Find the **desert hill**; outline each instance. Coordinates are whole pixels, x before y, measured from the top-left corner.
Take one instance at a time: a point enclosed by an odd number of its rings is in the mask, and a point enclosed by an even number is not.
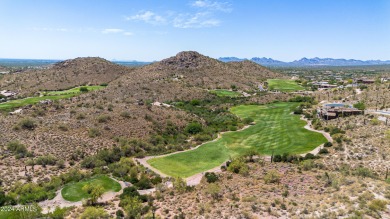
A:
[[[214,98],[206,89],[229,88],[233,85],[239,90],[248,91],[253,91],[257,89],[256,83],[279,75],[255,63],[248,61],[240,63],[224,63],[202,55],[196,52],[182,52],[170,58],[145,66],[132,69],[116,65],[99,58],[79,58],[58,63],[49,69],[40,71],[32,71],[8,75],[1,81],[3,89],[17,88],[23,85],[24,94],[32,93],[44,89],[61,89],[84,84],[97,84],[110,82],[105,89],[90,92],[68,99],[64,99],[51,105],[45,105],[39,104],[32,107],[23,109],[21,114],[11,116],[0,113],[0,138],[3,148],[11,141],[18,140],[37,156],[50,154],[55,157],[66,161],[66,167],[70,166],[69,162],[74,162],[76,167],[81,159],[73,159],[78,154],[93,154],[104,148],[111,148],[124,140],[138,139],[132,146],[132,155],[143,151],[157,153],[180,150],[187,148],[193,144],[184,140],[182,144],[173,145],[169,143],[161,144],[152,143],[153,138],[157,138],[168,130],[174,130],[181,133],[190,122],[195,121],[202,122],[200,118],[188,112],[172,107],[163,107],[150,105],[155,101],[163,102],[202,99],[206,97]],[[16,173],[23,171],[24,164],[29,158],[16,159],[12,156],[6,156],[0,166],[0,171],[10,173],[8,177],[3,178],[5,186],[23,177],[12,174],[8,166],[13,166]],[[58,170],[42,169],[42,176],[48,176],[57,174],[67,169]],[[34,129],[17,128],[27,119],[35,124]],[[263,95],[256,98],[272,101]],[[40,180],[39,176],[33,180]]]
[[[250,61],[231,63],[225,63],[200,54],[193,51],[179,52],[177,55],[149,65],[136,69],[130,74],[124,75],[111,83],[109,87],[104,92],[107,97],[115,99],[123,97],[132,98],[133,100],[140,99],[145,99],[161,101],[180,100],[184,99],[188,100],[196,98],[201,98],[209,94],[205,89],[213,89],[222,88],[229,89],[233,86],[240,90],[247,91],[256,91],[258,83],[268,78],[280,77],[280,75],[269,70],[268,69]]]
[[[28,70],[21,73],[8,74],[4,76],[2,80],[0,80],[0,85],[1,89],[7,89],[17,91],[22,94],[31,94],[41,90],[60,90],[87,84],[98,85],[103,83],[107,83],[132,70],[130,68],[118,65],[101,58],[93,57],[88,57],[86,58],[77,58],[56,63],[51,68],[42,70]]]

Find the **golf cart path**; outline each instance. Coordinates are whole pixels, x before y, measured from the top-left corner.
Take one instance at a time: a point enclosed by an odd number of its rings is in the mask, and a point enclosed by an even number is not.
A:
[[[137,164],[137,161],[142,165],[158,174],[162,177],[171,177],[168,175],[163,173],[159,170],[153,167],[147,162],[149,159],[156,158],[160,158],[172,155],[189,151],[194,150],[205,144],[216,141],[220,139],[224,133],[231,132],[233,131],[225,131],[227,132],[223,132],[219,133],[217,138],[211,141],[203,143],[193,148],[187,149],[188,150],[179,151],[167,154],[155,156],[147,156],[143,158],[134,158]],[[187,185],[193,186],[199,184],[205,172],[221,172],[221,167],[225,162],[222,163],[222,164],[204,172],[198,173],[186,178],[185,179],[187,183]],[[316,130],[311,127],[311,121],[308,120],[301,116],[301,120],[305,121],[308,123],[303,127],[306,129],[314,132],[321,133],[329,142],[333,142],[333,140],[330,135],[330,134],[323,131]],[[314,155],[318,154],[320,150],[323,146],[325,144],[321,144],[311,151],[300,155],[304,156],[308,153],[314,154]],[[262,156],[262,158],[268,161],[272,160],[271,159],[271,156]],[[241,129],[234,132],[245,130],[243,129],[245,129],[251,126],[252,125],[247,125]]]
[[[42,208],[42,212],[44,213],[53,212],[57,206],[62,208],[65,207],[69,207],[76,206],[74,207],[82,206],[83,202],[82,200],[80,201],[74,202],[68,201],[63,198],[61,193],[62,189],[61,189],[56,192],[56,196],[52,199],[50,200],[46,200],[38,203],[38,205]],[[125,183],[123,181],[119,181],[115,179],[110,177],[112,179],[119,183],[121,186],[121,190],[117,192],[111,191],[105,192],[102,196],[102,197],[98,199],[98,202],[105,202],[113,199],[117,195],[122,193],[124,188],[126,187]]]
[[[242,128],[236,131],[230,131],[222,132],[218,133],[218,137],[214,139],[211,141],[205,142],[195,147],[185,150],[162,155],[154,156],[147,156],[143,158],[134,158],[135,161],[138,162],[145,167],[153,171],[158,174],[162,177],[171,177],[168,175],[163,173],[157,169],[153,167],[148,163],[146,162],[150,159],[155,158],[160,158],[176,154],[194,150],[197,149],[205,144],[217,141],[221,138],[223,134],[230,132],[234,132],[241,131],[245,129],[250,127],[252,125],[247,125]],[[194,175],[187,178],[186,179],[188,185],[190,185],[189,182],[197,181],[197,177],[194,176],[201,174],[200,175],[201,178],[203,176],[202,172]],[[207,172],[217,169],[215,168],[219,168],[222,164],[221,165],[212,169]],[[199,183],[194,184],[195,185]]]

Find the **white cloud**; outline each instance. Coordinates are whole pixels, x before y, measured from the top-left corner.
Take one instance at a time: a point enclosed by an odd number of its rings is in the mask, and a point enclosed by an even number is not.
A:
[[[203,13],[189,14],[181,14],[174,19],[173,22],[173,26],[179,28],[199,28],[212,27],[219,26],[220,22],[219,20],[212,18],[210,18],[209,14],[205,12],[201,12]]]
[[[123,35],[128,36],[130,36],[135,35],[131,32],[124,32]]]
[[[122,33],[125,31],[122,29],[109,28],[107,29],[102,30],[102,33],[105,34],[109,34],[113,33],[112,34],[118,33]]]
[[[179,28],[200,28],[215,27],[220,25],[221,21],[217,17],[218,12],[228,13],[232,11],[231,3],[209,0],[197,0],[192,2],[189,6],[191,6],[190,10],[186,12],[165,11],[162,15],[149,10],[145,10],[141,11],[137,14],[131,16],[125,17],[126,20],[131,21],[140,21],[151,24],[156,25],[164,25],[168,24],[174,27]]]
[[[29,28],[30,30],[37,31],[44,31],[59,32],[69,32],[70,30],[66,28],[55,28],[39,27],[32,27],[34,28]]]
[[[197,0],[191,4],[193,7],[202,8],[204,9],[213,10],[225,12],[227,13],[232,11],[232,8],[230,3],[226,2],[222,2],[205,0]]]
[[[155,12],[149,11],[142,11],[137,14],[132,16],[126,17],[126,20],[135,20],[142,21],[148,23],[157,25],[158,24],[162,24],[166,23],[166,18],[163,17],[163,16],[153,13]]]

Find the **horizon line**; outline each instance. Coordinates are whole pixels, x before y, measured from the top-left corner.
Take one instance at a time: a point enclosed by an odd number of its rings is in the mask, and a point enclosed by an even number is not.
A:
[[[6,58],[0,57],[0,60],[38,60],[57,61],[61,61],[74,59],[79,58],[84,58],[91,57],[102,58],[112,62],[141,62],[150,63],[160,61],[164,59],[166,59],[164,58],[160,60],[147,61],[143,60],[138,60],[118,59],[114,58],[110,59],[99,56],[76,56],[78,57],[70,58]],[[269,57],[262,56],[254,56],[250,58],[242,58],[234,56],[221,56],[217,58],[214,57],[210,57],[217,60],[218,60],[222,58],[235,58],[243,60],[250,60],[254,58],[263,58],[270,59],[281,62],[288,63],[301,60],[306,58],[307,59],[317,59],[315,58],[322,59],[343,59],[347,60],[366,61],[373,61],[390,62],[390,59],[386,60],[387,59],[367,59],[345,58],[336,58],[324,57],[324,58],[316,56],[311,58],[307,58],[306,56],[302,57],[299,59],[295,59],[292,61],[284,61],[277,59]],[[165,58],[167,58],[174,56],[174,55],[171,56]],[[205,54],[200,54],[203,55]]]

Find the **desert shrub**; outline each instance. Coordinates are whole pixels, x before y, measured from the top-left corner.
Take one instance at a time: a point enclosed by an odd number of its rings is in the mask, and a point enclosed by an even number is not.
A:
[[[245,162],[255,162],[254,157],[259,155],[259,153],[255,150],[250,150],[246,152],[241,156],[245,159]]]
[[[212,139],[212,138],[209,134],[205,134],[199,133],[200,134],[196,134],[194,137],[194,140],[197,141],[204,142]]]
[[[205,175],[206,181],[209,183],[213,183],[217,181],[218,181],[219,178],[218,175],[213,172],[206,172]]]
[[[355,175],[365,178],[366,177],[374,178],[375,176],[375,175],[370,169],[363,167],[357,167],[359,168],[355,169],[354,174]]]
[[[324,145],[324,147],[331,147],[333,145],[332,142],[326,142]]]
[[[191,100],[190,103],[192,106],[196,106],[200,105],[200,100],[194,99],[195,100]]]
[[[60,124],[58,127],[59,130],[64,131],[68,131],[68,129],[69,129],[67,125],[63,124]]]
[[[76,117],[77,120],[82,120],[86,118],[85,114],[81,113],[79,113]]]
[[[191,122],[193,123],[190,123],[186,126],[185,131],[186,132],[190,134],[196,134],[201,132],[202,130],[202,126],[201,124],[196,122]]]
[[[373,125],[378,125],[380,123],[379,119],[375,118],[373,119],[372,119],[370,123]]]
[[[100,130],[96,128],[90,128],[88,131],[88,136],[92,138],[94,138],[101,135]]]
[[[355,104],[353,104],[354,109],[355,108],[361,110],[365,110],[366,106],[365,106],[364,102],[359,102]]]
[[[307,160],[305,160],[300,163],[303,169],[306,171],[310,170],[315,167],[315,164],[313,160],[309,159]]]
[[[0,207],[6,205],[8,201],[8,198],[4,191],[0,188]]]
[[[19,183],[16,183],[13,188],[11,188],[10,196],[11,195],[15,194],[17,198],[17,202],[21,204],[25,204],[30,203],[42,201],[48,199],[49,195],[49,194],[45,189],[45,188],[35,183],[27,183],[23,184]]]
[[[124,111],[120,113],[120,116],[124,118],[130,118],[131,116],[130,112],[126,111]]]
[[[282,162],[282,156],[278,154],[273,156],[273,160],[271,161],[276,162]]]
[[[105,123],[110,120],[111,120],[111,117],[108,115],[101,115],[97,117],[97,121],[100,123]]]
[[[140,201],[138,197],[126,197],[125,199],[121,200],[121,203],[122,207],[126,213],[128,219],[129,218],[141,218],[142,213],[144,213],[143,210],[142,202]]]
[[[321,150],[320,148],[319,154],[328,154],[329,152],[326,148],[322,148]]]
[[[85,168],[92,169],[96,167],[101,167],[107,165],[106,162],[98,159],[97,160],[95,156],[90,156],[85,158],[84,158],[82,162],[81,163],[81,167]]]
[[[90,90],[88,88],[83,86],[84,87],[80,87],[79,90],[81,92],[87,92]]]
[[[206,188],[206,192],[212,196],[214,200],[215,199],[218,199],[220,196],[221,189],[218,184],[214,183],[209,183],[211,184],[208,184]]]
[[[302,114],[303,112],[303,108],[300,106],[298,106],[298,107],[294,109],[293,113],[296,114]]]
[[[314,154],[310,153],[307,153],[304,157],[303,159],[306,160],[312,159],[316,159],[317,158]]]
[[[174,189],[180,193],[184,193],[187,189],[187,183],[182,178],[178,177],[174,179],[173,184]]]
[[[36,127],[36,125],[35,121],[30,118],[25,118],[19,122],[19,126],[23,129],[32,130]]]
[[[387,203],[388,205],[387,201],[379,199],[375,199],[371,201],[368,206],[370,210],[375,211],[384,211],[386,208]]]
[[[107,108],[108,111],[113,111],[114,106],[111,104],[109,104]]]
[[[12,141],[7,144],[7,150],[12,151],[14,155],[15,155],[17,159],[22,158],[29,156],[33,156],[31,155],[33,154],[28,151],[26,146],[18,141]]]
[[[339,133],[344,134],[345,134],[345,131],[337,127],[331,126],[324,128],[324,130],[328,132],[329,132],[330,135],[334,135]]]
[[[289,99],[289,102],[301,102],[314,103],[314,97],[308,96],[296,96],[293,98]]]
[[[52,213],[48,213],[47,217],[54,219],[61,219],[65,218],[65,217],[72,208],[73,207],[67,207],[61,208],[57,206],[53,212]]]
[[[35,162],[36,164],[44,166],[49,165],[55,165],[57,160],[53,155],[47,155],[45,156],[40,156],[37,158],[36,158]]]
[[[83,213],[81,214],[80,219],[89,219],[93,218],[106,219],[110,218],[109,214],[102,208],[100,207],[86,207]]]
[[[265,176],[264,175],[264,180],[266,184],[271,183],[279,183],[280,181],[281,176],[280,173],[275,170],[270,170],[270,172],[269,170]]]
[[[288,189],[285,189],[282,193],[283,198],[284,197],[286,197],[290,194],[289,193]]]
[[[249,168],[247,164],[245,162],[244,158],[240,157],[236,158],[234,158],[230,164],[228,166],[227,170],[234,173],[238,173],[245,176],[249,173]]]
[[[140,195],[136,187],[132,186],[131,186],[123,189],[123,193],[120,196],[121,201],[125,199],[127,197],[136,197],[143,202],[147,202],[148,201],[148,197],[144,195]],[[124,203],[120,203],[120,206],[123,206]]]
[[[123,218],[125,216],[123,211],[119,209],[120,210],[117,210],[115,214],[117,217],[118,218]]]
[[[65,167],[65,161],[63,160],[58,160],[56,163],[57,167],[60,169],[66,168]]]
[[[148,189],[152,188],[152,185],[150,179],[144,175],[142,175],[139,181],[133,185],[135,186],[139,189],[141,190]]]
[[[161,177],[157,175],[158,176],[156,176],[151,179],[151,183],[154,185],[156,185],[160,183],[162,183],[162,178]]]
[[[337,143],[341,143],[344,139],[344,135],[340,133],[339,133],[332,135],[332,137]]]
[[[34,116],[32,117],[44,116],[45,114],[45,110],[40,108],[36,109],[35,109],[32,115]]]

